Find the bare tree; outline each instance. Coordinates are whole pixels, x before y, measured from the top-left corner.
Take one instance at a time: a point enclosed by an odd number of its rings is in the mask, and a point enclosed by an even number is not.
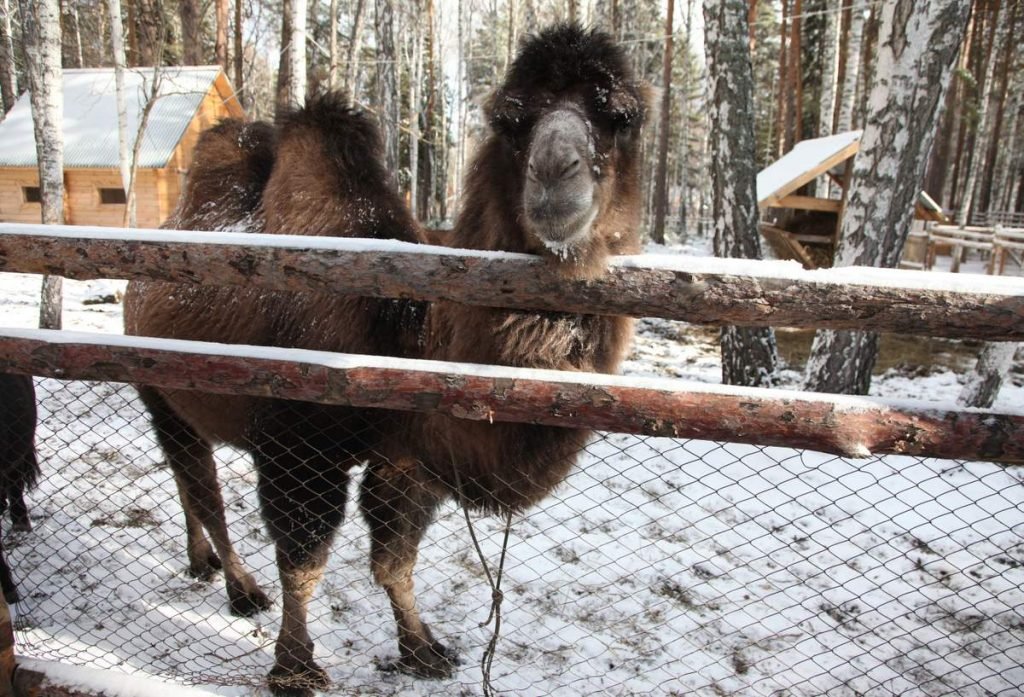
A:
[[[363,31],[365,20],[365,14],[366,0],[355,0],[355,7],[353,15],[351,34],[347,51],[346,64],[346,76],[344,86],[354,101],[359,93],[360,69],[360,54]]]
[[[845,36],[846,44],[846,52],[842,55],[843,75],[842,87],[837,96],[839,103],[839,110],[836,119],[836,133],[847,132],[853,128],[853,118],[856,101],[857,86],[860,72],[863,29],[865,19],[863,6],[856,2],[846,0],[845,5],[854,5],[848,9],[850,13],[850,20],[849,29]]]
[[[60,0],[19,0],[27,75],[30,91],[41,195],[42,223],[47,224],[62,224],[64,220],[63,151],[63,79],[61,48]],[[61,329],[62,278],[44,275],[40,308],[40,327]]]
[[[181,29],[182,60],[185,65],[203,65],[201,34],[201,28],[200,5],[199,0],[179,0],[178,6]]]
[[[0,53],[0,97],[3,101],[3,108],[4,114],[13,107],[18,94],[13,41],[10,0],[0,0]]]
[[[234,89],[237,95],[245,95],[244,76],[244,53],[243,30],[243,0],[235,0],[234,7],[233,53],[234,71]]]
[[[920,4],[902,0],[882,5],[879,50],[869,105],[869,113],[856,162],[834,262],[836,266],[857,265],[895,267],[908,232],[941,107],[965,28],[970,0],[944,0]],[[806,369],[806,386],[813,391],[867,394],[877,353],[878,337],[875,333],[819,331],[816,335]]]
[[[665,244],[665,221],[668,204],[667,178],[669,135],[669,129],[671,121],[671,93],[673,50],[673,26],[674,0],[668,0],[665,30],[665,40],[663,60],[662,97],[656,172],[654,189],[654,219],[651,236],[654,243]]]
[[[226,74],[229,70],[227,42],[228,6],[228,0],[215,0],[215,53],[217,61]]]
[[[131,160],[128,144],[128,134],[127,111],[124,78],[126,63],[124,46],[122,17],[120,0],[107,0],[107,4],[111,26],[111,39],[115,78],[115,96],[117,115],[119,168],[123,191],[129,192],[132,177],[131,170]],[[134,208],[126,205],[125,218],[124,222],[131,227],[134,223]]]
[[[756,259],[761,257],[756,190],[755,142],[753,120],[753,72],[751,63],[746,0],[704,0],[705,50],[710,82],[710,115],[712,148],[711,167],[715,229],[715,251],[717,256]],[[753,386],[767,386],[773,383],[777,371],[778,361],[774,332],[769,328],[724,327],[721,336],[723,383]]]
[[[375,0],[375,24],[378,53],[378,69],[376,89],[376,103],[383,142],[386,171],[393,173],[398,170],[398,134],[399,116],[397,52],[395,42],[395,13],[392,0]],[[397,182],[393,180],[392,184],[397,186]]]

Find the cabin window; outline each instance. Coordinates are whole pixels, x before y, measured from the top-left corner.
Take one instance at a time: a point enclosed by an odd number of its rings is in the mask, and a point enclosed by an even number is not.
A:
[[[104,205],[126,204],[126,196],[124,190],[121,188],[100,188],[99,191],[100,199],[100,203]]]
[[[23,192],[24,203],[34,203],[38,204],[41,203],[41,191],[40,187],[37,186],[33,187],[22,187]]]

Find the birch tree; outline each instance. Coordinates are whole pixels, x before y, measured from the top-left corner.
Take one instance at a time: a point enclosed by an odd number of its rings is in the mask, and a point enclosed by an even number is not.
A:
[[[63,148],[63,78],[61,49],[60,0],[19,0],[27,75],[30,91],[41,195],[42,224],[60,224],[64,223]],[[44,275],[40,307],[40,327],[52,329],[61,329],[62,278]]]
[[[305,101],[305,96],[307,80],[306,61],[306,48],[307,0],[291,0],[291,33],[288,57],[290,66],[289,83],[289,102],[293,107],[301,106]]]
[[[393,173],[398,169],[398,135],[399,115],[397,53],[395,42],[395,13],[392,0],[375,0],[375,24],[378,61],[378,70],[376,90],[376,100],[384,149],[385,165],[386,171]],[[392,184],[398,186],[392,174]]]
[[[657,243],[665,244],[665,221],[668,204],[667,178],[670,117],[671,113],[671,92],[673,49],[673,22],[674,0],[668,0],[665,30],[665,42],[663,60],[662,97],[657,157],[657,166],[654,189],[654,220],[652,230],[652,240]]]
[[[895,267],[912,220],[913,211],[936,128],[938,110],[942,104],[967,21],[970,0],[939,0],[927,3],[900,0],[882,5],[879,49],[867,117],[834,260],[834,266],[857,265]],[[878,336],[869,332],[838,332],[825,330],[817,332],[806,368],[806,386],[813,391],[866,394],[877,354]]]
[[[846,50],[842,58],[843,68],[843,77],[841,90],[837,96],[839,103],[839,108],[836,120],[836,132],[841,133],[853,129],[853,118],[856,102],[856,96],[860,70],[863,29],[865,20],[864,9],[857,3],[851,3],[855,6],[849,9],[850,15],[849,29],[845,37],[846,45]],[[850,0],[846,0],[845,5],[851,4]]]
[[[711,111],[710,120],[712,149],[711,166],[715,228],[715,252],[717,256],[756,259],[761,257],[758,227],[754,126],[752,122],[753,106],[753,74],[750,55],[746,0],[704,0],[706,60],[710,79]],[[774,380],[778,362],[774,332],[769,328],[724,327],[721,334],[723,383],[753,386],[770,386]]]
[[[120,0],[106,0],[111,24],[111,35],[115,80],[115,98],[117,114],[118,142],[118,159],[123,191],[128,192],[131,184],[131,159],[128,143],[128,126],[124,74],[126,66],[126,59],[124,46],[122,17]],[[124,223],[132,227],[134,213],[131,206],[126,205]]]
[[[347,51],[346,62],[346,74],[344,86],[353,101],[355,101],[359,92],[360,65],[359,61],[365,15],[366,0],[355,0],[355,7],[353,16],[351,34]]]
[[[15,64],[11,15],[12,8],[9,0],[0,0],[0,49],[0,96],[3,102],[3,110],[5,114],[12,108],[16,100],[18,92],[17,87],[17,76]]]

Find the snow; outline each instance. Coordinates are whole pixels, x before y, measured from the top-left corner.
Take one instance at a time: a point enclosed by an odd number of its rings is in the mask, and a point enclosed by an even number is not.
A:
[[[855,460],[783,448],[600,434],[589,443],[578,467],[548,501],[514,521],[505,571],[502,628],[493,670],[495,688],[508,694],[950,695],[1018,694],[1024,678],[1020,609],[1024,601],[1024,468],[890,456]],[[25,599],[13,607],[20,655],[63,663],[56,671],[73,684],[131,697],[154,690],[133,678],[155,678],[225,696],[250,695],[272,663],[281,605],[252,619],[236,618],[227,613],[222,578],[203,584],[185,575],[184,530],[175,488],[132,387],[39,379],[39,450],[45,479],[29,498],[34,531],[7,535],[5,547]],[[386,597],[370,580],[365,526],[351,501],[324,580],[312,600],[309,623],[318,659],[331,675],[334,694],[394,695],[481,694],[479,661],[492,634],[483,626],[491,595],[458,508],[445,506],[423,544],[416,574],[419,606],[436,634],[459,651],[464,661],[450,681],[421,681],[378,669],[397,655]],[[662,320],[643,320],[623,378],[600,378],[656,385],[687,379],[718,389],[718,357],[692,327]],[[273,598],[281,597],[271,548],[259,517],[253,468],[246,455],[221,447],[217,453],[230,530],[241,556]],[[105,333],[104,341],[120,341],[120,304],[83,305],[89,297],[117,293],[123,282],[66,283],[65,326],[73,331]],[[901,371],[875,380],[873,398],[952,403],[960,389],[958,374],[937,368],[922,378]],[[0,324],[35,330],[39,281],[31,275],[0,274]],[[499,556],[502,521],[473,517],[491,567]],[[1002,390],[994,410],[1020,414],[1024,408],[1024,386],[1010,382]],[[108,671],[95,677],[65,663]],[[177,697],[177,686],[154,688]]]
[[[775,195],[784,195],[789,184],[803,175],[819,167],[853,143],[859,141],[863,131],[855,130],[814,139],[805,140],[796,144],[791,151],[758,173],[757,178],[757,198],[759,205]]]

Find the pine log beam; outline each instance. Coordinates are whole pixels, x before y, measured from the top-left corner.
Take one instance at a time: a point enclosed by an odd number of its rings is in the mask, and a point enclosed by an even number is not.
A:
[[[181,231],[23,225],[0,223],[0,271],[53,274],[80,280],[112,278],[263,287],[275,289],[453,301],[481,306],[663,318],[700,324],[873,330],[906,334],[1005,341],[1024,341],[1024,278],[972,278],[969,282],[942,274],[884,269],[847,268],[809,271],[789,262],[754,262],[730,259],[651,256],[619,257],[600,281],[566,280],[540,258],[527,255],[450,249],[383,241],[237,233],[190,233]]]
[[[788,208],[802,210],[807,210],[838,213],[841,207],[841,201],[832,199],[825,199],[814,197],[791,194],[781,198],[776,202],[772,204],[772,207],[779,208]]]
[[[699,384],[687,381],[506,368],[281,349],[68,332],[0,329],[0,370],[62,379],[95,380],[156,385],[166,388],[300,400],[319,403],[420,412],[439,412],[461,419],[531,423],[643,435],[733,442],[814,450],[852,457],[866,457],[872,454],[899,454],[1024,464],[1024,416],[988,412],[945,410],[922,404],[892,404],[876,399]]]

